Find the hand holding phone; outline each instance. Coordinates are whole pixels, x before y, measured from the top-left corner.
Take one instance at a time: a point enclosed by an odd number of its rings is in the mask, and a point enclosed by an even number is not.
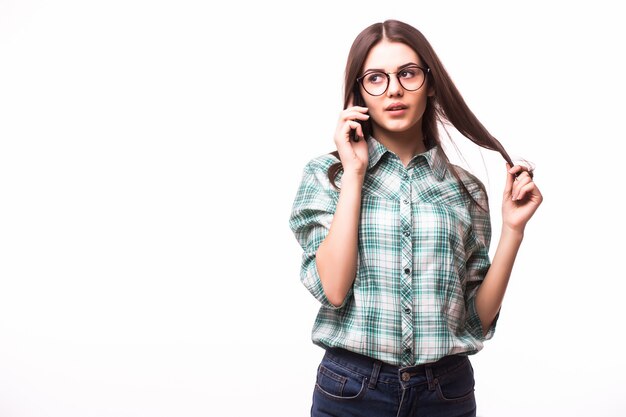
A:
[[[343,166],[344,172],[354,172],[360,175],[364,175],[368,162],[368,148],[364,136],[362,123],[368,120],[370,116],[367,113],[367,107],[355,106],[350,106],[343,110],[340,114],[335,135],[335,142],[339,156]]]

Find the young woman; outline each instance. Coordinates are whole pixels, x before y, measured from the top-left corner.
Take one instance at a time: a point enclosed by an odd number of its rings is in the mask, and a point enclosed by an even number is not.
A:
[[[345,108],[340,114],[334,138],[337,151],[311,160],[306,166],[290,217],[290,226],[303,249],[301,281],[322,304],[312,331],[313,342],[327,350],[318,370],[312,406],[312,416],[474,416],[476,412],[473,370],[467,356],[478,352],[493,333],[514,261],[523,238],[525,226],[543,200],[528,168],[513,164],[502,145],[491,135],[468,108],[428,41],[415,27],[391,20],[369,26],[357,36],[349,53],[345,75]],[[448,121],[462,134],[480,146],[501,153],[506,162],[506,182],[502,206],[502,227],[499,244],[491,261],[488,254],[491,232],[486,191],[479,180],[462,168],[452,165],[441,148],[437,124]]]

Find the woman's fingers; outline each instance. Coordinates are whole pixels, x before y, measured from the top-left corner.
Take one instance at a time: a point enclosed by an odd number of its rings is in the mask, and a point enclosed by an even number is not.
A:
[[[356,134],[354,138],[355,141],[358,141],[363,138],[364,133],[363,135],[362,125],[359,123],[355,121],[350,121],[349,124],[350,128],[355,130]]]
[[[514,174],[511,173],[511,167],[507,162],[506,166],[508,175],[506,181],[504,189],[504,198],[507,199],[507,198],[511,200],[513,183],[515,178]]]
[[[521,174],[514,179],[513,186],[511,196],[513,201],[521,200],[524,195],[523,191],[528,184],[532,183],[532,180],[529,175],[525,174]]]
[[[520,200],[526,195],[528,189],[526,186],[533,181],[532,171],[530,171],[528,167],[517,165],[512,167],[507,163],[507,168],[508,174],[505,189],[505,197],[510,198],[515,201]]]
[[[367,113],[368,109],[365,107],[355,106],[348,108],[342,112],[340,116],[340,120],[368,120],[369,116]]]
[[[529,182],[520,187],[514,200],[523,200],[527,195],[531,195],[536,187],[535,183],[531,181],[529,181]]]
[[[363,128],[361,123],[369,119],[368,110],[366,107],[356,106],[351,106],[340,113],[336,129],[334,140],[345,172],[351,171],[362,175],[367,167],[368,157],[368,150],[366,142],[363,140],[364,136]]]
[[[353,129],[355,132],[355,141],[360,140],[357,138],[363,138],[363,131],[360,123],[369,119],[369,115],[366,113],[368,109],[366,107],[352,106],[341,112],[338,124],[338,134],[335,139],[336,142],[350,142],[350,133]]]
[[[542,194],[531,176],[527,167],[522,167],[518,166],[510,167],[507,163],[507,177],[502,208],[503,220],[504,224],[513,229],[523,231],[526,224],[533,215],[543,200]]]
[[[528,174],[532,179],[533,176],[532,169],[526,166],[520,165],[516,165],[512,167],[510,167],[507,163],[508,172],[516,176],[516,177],[524,173]]]

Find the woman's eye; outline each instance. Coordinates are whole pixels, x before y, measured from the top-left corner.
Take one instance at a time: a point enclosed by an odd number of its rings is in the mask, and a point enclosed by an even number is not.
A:
[[[384,78],[385,78],[383,74],[379,73],[372,73],[368,75],[366,79],[368,83],[377,84],[382,82]]]
[[[409,78],[411,78],[415,76],[417,71],[418,70],[409,68],[410,69],[403,69],[403,70],[399,72],[399,76],[404,79]]]

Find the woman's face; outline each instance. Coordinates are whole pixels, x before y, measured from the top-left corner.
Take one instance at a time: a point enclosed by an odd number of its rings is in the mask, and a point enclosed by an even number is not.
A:
[[[381,139],[402,136],[402,134],[408,134],[413,137],[417,134],[421,135],[421,121],[427,102],[427,96],[433,95],[435,91],[430,91],[427,81],[416,91],[408,91],[398,82],[397,74],[401,77],[405,86],[410,86],[413,73],[408,66],[415,65],[425,68],[416,52],[404,43],[382,40],[371,49],[366,59],[360,76],[370,73],[374,70],[390,74],[387,90],[379,96],[372,96],[361,87],[361,93],[368,108],[372,123],[374,137]],[[370,80],[371,85],[386,81],[384,77],[375,77]]]

